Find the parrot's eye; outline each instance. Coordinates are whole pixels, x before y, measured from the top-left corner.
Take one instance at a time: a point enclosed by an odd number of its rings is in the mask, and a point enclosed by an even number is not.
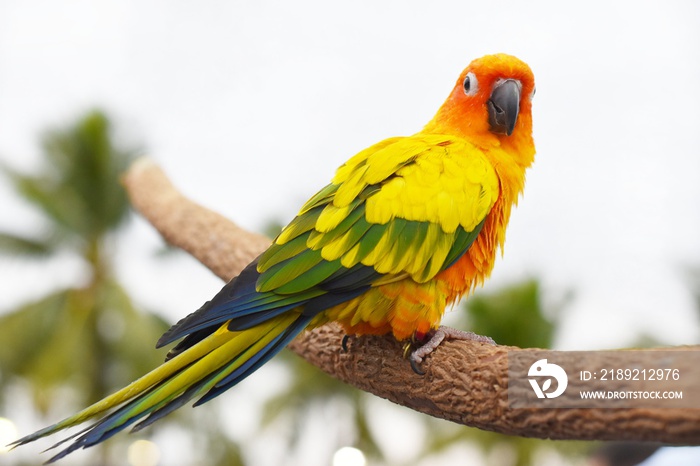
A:
[[[473,72],[469,72],[466,76],[463,83],[463,88],[466,96],[470,96],[475,95],[478,90],[478,82],[476,77]]]
[[[532,101],[536,93],[536,89],[537,88],[533,87],[533,90],[531,94],[530,95],[530,100]]]

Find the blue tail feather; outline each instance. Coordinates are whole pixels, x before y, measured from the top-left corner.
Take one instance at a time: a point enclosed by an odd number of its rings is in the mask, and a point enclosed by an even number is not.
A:
[[[198,406],[211,400],[235,385],[253,373],[278,353],[285,347],[300,333],[305,329],[313,318],[312,316],[306,316],[302,315],[282,333],[274,339],[258,352],[230,374],[220,381],[217,382],[207,393],[194,403],[194,406]]]

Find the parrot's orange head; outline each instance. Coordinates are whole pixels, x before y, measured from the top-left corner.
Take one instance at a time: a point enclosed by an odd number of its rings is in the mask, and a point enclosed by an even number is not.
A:
[[[483,56],[471,62],[460,76],[452,92],[434,118],[426,127],[425,131],[454,134],[482,144],[502,144],[509,145],[520,142],[532,143],[531,134],[532,129],[531,102],[535,92],[534,76],[529,66],[514,56],[503,54]]]

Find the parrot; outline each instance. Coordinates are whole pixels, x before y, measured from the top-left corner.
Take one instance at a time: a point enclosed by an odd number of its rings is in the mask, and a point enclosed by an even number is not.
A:
[[[532,132],[532,99],[535,93],[534,75],[527,64],[514,56],[501,53],[475,58],[460,74],[456,84],[433,118],[416,135],[387,138],[357,153],[338,168],[330,182],[307,201],[266,250],[200,308],[171,327],[157,342],[157,348],[177,342],[167,355],[164,363],[124,388],[68,418],[13,442],[15,447],[97,418],[90,426],[53,446],[71,442],[47,462],[53,462],[76,450],[94,446],[130,426],[134,432],[145,427],[195,399],[194,406],[210,401],[257,370],[303,331],[336,321],[349,336],[392,334],[399,342],[424,342],[409,356],[415,369],[443,338],[456,336],[439,325],[446,308],[481,285],[490,274],[499,251],[503,254],[506,226],[524,188],[525,173],[534,161],[535,150]],[[465,337],[490,342],[488,338],[464,332]]]

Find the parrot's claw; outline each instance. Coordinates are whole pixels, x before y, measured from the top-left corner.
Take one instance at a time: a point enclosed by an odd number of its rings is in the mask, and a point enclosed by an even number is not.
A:
[[[410,364],[413,371],[417,374],[421,376],[425,375],[425,371],[421,370],[420,363],[422,362],[422,358],[414,358],[412,353],[409,359]]]
[[[346,334],[347,335],[344,335],[341,341],[341,347],[343,351],[343,352],[347,353],[348,352],[348,348],[347,344],[350,338],[350,335]]]
[[[409,361],[413,370],[419,375],[424,375],[425,373],[420,367],[423,359],[435,350],[445,338],[453,340],[462,340],[475,341],[492,345],[496,344],[492,338],[476,334],[472,332],[464,331],[445,326],[441,326],[436,330],[428,335],[429,339],[422,345],[410,353]],[[410,348],[411,342],[404,347],[404,357]]]

